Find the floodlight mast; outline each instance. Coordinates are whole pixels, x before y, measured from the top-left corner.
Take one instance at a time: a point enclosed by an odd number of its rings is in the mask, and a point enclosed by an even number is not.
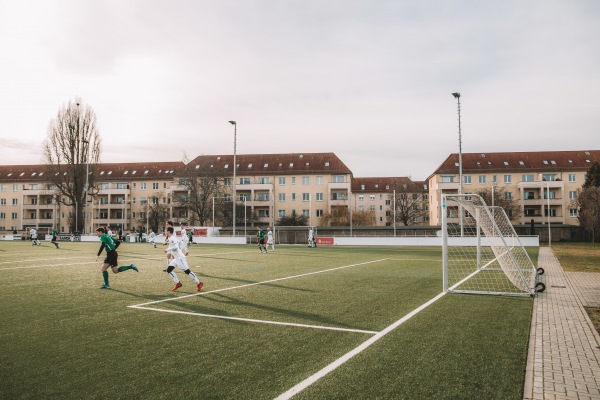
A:
[[[457,99],[458,111],[458,123],[459,145],[459,194],[463,194],[463,189],[462,156],[462,147],[461,124],[461,118],[460,99],[461,95],[458,91],[451,94]],[[459,205],[461,235],[462,237],[464,233],[463,226],[463,214],[462,209]]]
[[[236,137],[237,123],[233,120],[227,121],[234,126],[234,143],[233,162],[234,166],[233,167],[233,223],[232,221],[233,235],[235,238],[236,234],[236,169],[237,165],[236,158]]]

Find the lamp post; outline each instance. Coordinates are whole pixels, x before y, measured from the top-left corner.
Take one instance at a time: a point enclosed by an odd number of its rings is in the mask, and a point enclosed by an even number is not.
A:
[[[549,180],[547,183],[547,197],[548,219],[548,239],[549,241],[548,246],[551,247],[551,234],[550,215],[550,191]]]
[[[85,194],[85,206],[84,227],[84,233],[87,233],[87,229],[88,209],[88,190],[89,182],[88,184],[89,174],[89,158],[88,154],[89,150],[89,141],[83,139],[83,143],[86,144],[85,155],[86,153],[86,173]]]
[[[234,138],[233,167],[233,235],[235,238],[236,228],[236,169],[237,165],[236,160],[236,135],[237,125],[236,121],[232,120],[228,122],[234,126]]]
[[[461,96],[459,92],[455,92],[451,94],[457,99],[458,111],[458,122],[459,144],[459,195],[461,195],[463,191],[462,163],[462,148],[461,125],[460,101]],[[463,216],[462,207],[459,206],[460,220],[461,232],[461,236],[463,236]]]
[[[394,233],[394,237],[396,237],[396,191],[394,188],[393,193],[393,221]]]

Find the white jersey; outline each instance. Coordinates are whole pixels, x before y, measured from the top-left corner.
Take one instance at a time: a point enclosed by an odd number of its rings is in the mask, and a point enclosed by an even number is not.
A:
[[[273,234],[271,230],[269,230],[267,234],[267,244],[273,244]]]
[[[181,230],[181,239],[182,247],[187,248],[187,247],[189,240],[188,236],[187,235],[187,231],[185,230]]]
[[[175,258],[183,258],[185,257],[185,253],[181,247],[181,243],[174,235],[169,238],[168,239],[168,244],[167,253],[168,253],[172,254]]]
[[[313,232],[313,230],[311,229],[309,230],[308,239],[310,241],[312,241],[314,237]]]
[[[33,227],[30,231],[30,235],[32,239],[37,239],[37,233],[35,229]]]
[[[149,237],[149,242],[153,243],[155,242],[156,234],[153,232],[151,232],[148,237]]]

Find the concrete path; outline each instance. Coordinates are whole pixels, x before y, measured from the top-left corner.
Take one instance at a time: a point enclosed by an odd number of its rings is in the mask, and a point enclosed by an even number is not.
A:
[[[565,273],[550,248],[541,248],[537,265],[546,271],[540,280],[546,284],[546,291],[535,296],[524,395],[525,400],[534,399],[538,400],[557,399],[600,399],[600,337],[593,327],[582,305],[600,307],[600,273]]]

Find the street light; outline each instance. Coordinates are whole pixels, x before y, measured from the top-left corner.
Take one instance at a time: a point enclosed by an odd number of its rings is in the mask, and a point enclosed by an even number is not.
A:
[[[460,101],[461,95],[457,91],[451,94],[457,99],[458,109],[458,122],[459,144],[459,195],[461,195],[463,191],[462,163],[462,148],[461,125]],[[459,207],[460,216],[461,236],[463,236],[463,214],[462,209],[463,208]]]
[[[232,120],[228,122],[234,126],[234,138],[233,167],[233,235],[235,238],[236,228],[236,165],[237,167],[236,160],[236,133],[237,125],[236,121]]]
[[[88,189],[89,185],[88,181],[89,177],[89,158],[88,154],[89,150],[89,141],[85,140],[82,141],[87,145],[86,148],[86,174],[85,195],[85,206],[84,227],[84,233],[87,233],[87,229],[88,209]]]

